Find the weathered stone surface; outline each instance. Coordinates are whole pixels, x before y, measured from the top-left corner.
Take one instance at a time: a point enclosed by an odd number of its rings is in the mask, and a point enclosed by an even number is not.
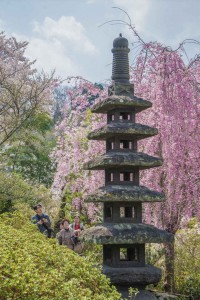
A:
[[[135,111],[138,112],[139,112],[146,109],[151,107],[152,105],[152,103],[151,102],[135,96],[126,96],[120,95],[122,96],[116,95],[112,95],[114,96],[110,96],[100,101],[92,107],[92,112],[97,113],[106,113],[111,110],[118,108],[119,109],[128,109],[126,108],[134,109],[135,107]]]
[[[145,154],[137,152],[137,140],[156,135],[158,129],[135,123],[135,114],[152,106],[152,103],[141,98],[134,96],[134,85],[129,82],[128,41],[121,36],[114,41],[112,52],[113,52],[113,63],[112,84],[108,89],[108,97],[99,101],[92,107],[92,112],[97,113],[107,113],[108,124],[94,131],[89,134],[89,139],[106,140],[106,149],[107,153],[90,161],[84,165],[84,169],[95,170],[106,170],[105,175],[106,186],[99,189],[96,194],[90,195],[87,200],[94,202],[117,202],[115,203],[105,203],[104,208],[104,219],[111,222],[97,225],[81,232],[79,237],[82,241],[104,245],[104,260],[103,272],[110,278],[112,283],[120,290],[122,297],[127,297],[128,287],[135,287],[142,290],[149,284],[159,282],[161,278],[161,270],[152,266],[145,266],[145,243],[169,243],[173,241],[174,235],[150,225],[138,223],[142,221],[142,205],[138,202],[164,201],[164,195],[141,186],[135,186],[132,184],[139,184],[139,169],[146,169],[161,166],[163,162],[162,159]],[[156,298],[149,294],[150,299],[145,291],[141,292],[138,299],[148,300],[153,300]],[[127,254],[124,258],[120,259],[120,248],[126,248]],[[123,217],[119,216],[122,211],[122,207],[124,207],[124,213]],[[124,143],[123,139],[128,140]],[[120,148],[123,143],[123,149]]]
[[[116,268],[110,267],[103,265],[103,273],[110,278],[112,284],[128,286],[133,286],[139,284],[141,284],[146,285],[156,283],[160,281],[162,274],[160,269],[150,265],[146,265],[145,267],[123,268]]]
[[[129,223],[103,223],[90,228],[85,230],[81,232],[80,237],[81,240],[87,242],[99,244],[130,244],[159,243],[168,243],[173,241],[174,235],[164,230],[159,229],[151,225],[136,223],[137,224]]]
[[[175,295],[173,295],[166,293],[162,293],[154,292],[154,296],[155,295],[157,300],[172,300],[179,299],[179,297]]]
[[[146,290],[140,290],[136,295],[134,299],[135,300],[157,300],[156,296],[151,292]]]
[[[84,164],[84,169],[95,170],[105,170],[103,169],[118,167],[118,168],[123,167],[139,167],[140,169],[144,169],[161,166],[163,162],[164,161],[160,158],[155,157],[145,154],[145,153],[129,151],[125,152],[121,151],[112,151],[114,152],[109,152],[92,160],[91,159],[88,163]]]
[[[90,195],[84,200],[87,202],[119,202],[124,201],[133,202],[131,201],[138,202],[158,202],[165,201],[165,195],[162,193],[157,192],[149,189],[143,186],[125,185],[108,185],[100,188],[94,192],[95,193]]]
[[[129,73],[129,63],[128,54],[130,50],[128,47],[128,40],[125,38],[121,36],[120,36],[114,40],[113,43],[113,49],[111,50],[113,54],[112,74],[112,80],[120,82],[125,82],[129,83],[130,76]]]
[[[107,124],[106,125],[100,128],[93,131],[93,132],[89,133],[88,138],[90,139],[99,140],[103,140],[116,136],[123,135],[123,137],[129,138],[133,138],[133,137],[138,140],[153,136],[157,134],[158,130],[154,128],[148,126],[135,123],[132,122],[128,123],[113,123],[115,122]]]

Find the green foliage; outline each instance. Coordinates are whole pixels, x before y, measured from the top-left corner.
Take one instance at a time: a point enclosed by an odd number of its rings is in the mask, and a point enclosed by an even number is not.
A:
[[[15,133],[10,141],[10,145],[2,150],[2,154],[3,160],[2,165],[5,169],[10,171],[14,171],[21,174],[24,178],[29,180],[34,183],[45,184],[48,188],[52,182],[55,169],[55,165],[50,157],[50,153],[55,145],[55,138],[52,132],[53,125],[53,121],[51,117],[46,113],[42,113],[40,112],[33,116],[28,119],[28,120],[20,130]]]
[[[136,294],[137,296],[138,291],[138,290],[139,289],[135,288],[130,287],[129,290],[129,298],[131,299],[135,299]]]
[[[103,246],[101,245],[85,243],[84,246],[83,253],[85,257],[86,260],[96,266],[98,266],[98,268],[102,268],[103,260]]]
[[[87,216],[85,207],[81,206],[78,210],[73,204],[73,200],[76,198],[82,198],[82,192],[76,191],[74,192],[70,191],[70,186],[71,182],[77,178],[72,172],[69,176],[70,184],[69,183],[66,187],[66,190],[61,202],[59,214],[59,219],[67,218],[71,223],[73,220],[75,215],[78,213],[80,218],[80,221],[84,223],[85,224],[90,224],[90,221],[88,220],[88,216]]]
[[[184,295],[177,299],[191,299],[196,300],[200,299],[200,235],[198,231],[198,224],[196,218],[192,218],[189,224],[189,229],[184,229],[177,232],[175,242],[175,282],[177,294]],[[147,244],[146,247],[146,255],[147,263],[153,264],[162,269],[163,276],[165,271],[164,264],[164,249],[161,245]],[[157,286],[157,290],[163,291],[164,275],[162,279]],[[155,287],[149,286],[153,289]]]
[[[145,249],[146,263],[149,264],[156,265],[156,264],[160,265],[163,264],[164,250],[164,248],[162,244],[152,244],[148,243],[150,244],[146,244]]]
[[[92,121],[92,115],[93,117],[91,109],[87,109],[86,111],[86,115],[84,121],[84,126],[86,127],[90,125],[91,125]],[[88,138],[86,136],[85,138],[85,142],[88,142]]]
[[[69,190],[71,189],[66,189],[65,194],[62,199],[61,205],[60,207],[59,216],[62,220],[62,218],[66,218],[70,220],[71,221],[73,220],[73,216],[74,216],[76,211],[74,209],[72,202],[74,198],[82,196],[80,192],[75,192],[73,193]]]
[[[188,223],[188,225],[187,223],[188,228],[192,229],[193,228],[198,224],[198,221],[196,217],[192,217]]]
[[[182,293],[190,297],[190,299],[197,300],[199,300],[200,298],[200,274],[193,274],[195,275],[185,276],[180,279],[179,289],[181,292]]]
[[[27,123],[26,123],[25,127],[31,129],[35,128],[36,129],[44,134],[52,129],[54,125],[54,121],[53,120],[48,113],[40,112],[38,113],[32,117],[28,119]]]
[[[7,172],[0,172],[0,213],[12,211],[17,203],[27,203],[30,207],[36,204],[41,201],[43,204],[52,202],[50,193],[48,189],[41,185],[32,185],[27,182],[18,174]]]
[[[184,294],[191,297],[191,299],[196,300],[200,299],[200,235],[197,229],[193,229],[185,230],[178,233],[176,239],[176,256],[175,263],[176,277],[175,277],[177,289],[179,293]]]
[[[79,256],[64,246],[57,245],[55,239],[46,239],[45,236],[41,235],[33,224],[30,224],[29,220],[16,211],[12,216],[4,215],[0,215],[0,237],[1,241],[0,256],[0,299],[3,300],[19,299],[24,300],[26,299],[33,300],[41,299],[46,300],[72,300],[76,299],[81,300],[120,300],[120,295],[116,292],[115,288],[110,286],[109,281],[98,269],[93,267],[87,260]]]
[[[162,277],[160,282],[156,285],[156,289],[159,291],[162,291],[163,289],[164,282],[165,266],[164,248],[163,244],[158,244],[150,243],[145,245],[145,251],[146,263],[157,267],[161,269],[162,271]],[[148,288],[153,290],[155,289],[155,285],[151,284],[153,285],[149,285]]]

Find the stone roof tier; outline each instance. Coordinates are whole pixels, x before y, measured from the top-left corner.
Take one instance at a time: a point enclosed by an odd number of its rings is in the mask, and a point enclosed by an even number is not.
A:
[[[159,229],[151,225],[144,224],[138,223],[132,224],[134,223],[103,223],[82,231],[80,235],[80,239],[85,242],[100,244],[105,245],[110,245],[114,244],[118,245],[123,244],[134,244],[155,243],[171,243],[174,239],[174,235],[164,230]]]
[[[114,109],[131,109],[136,111],[134,112],[139,112],[151,107],[152,107],[152,103],[151,102],[135,96],[115,95],[113,95],[108,97],[101,100],[92,107],[92,112],[97,113],[106,113]]]
[[[133,138],[137,140],[147,138],[156,135],[159,131],[155,128],[154,128],[144,125],[136,123],[129,122],[125,123],[119,122],[114,122],[107,124],[104,126],[89,133],[88,135],[88,139],[99,140],[107,140],[105,139],[121,136],[123,136],[123,138]]]
[[[100,170],[109,169],[117,167],[120,169],[120,167],[138,167],[141,169],[145,169],[150,168],[157,167],[162,165],[163,161],[161,158],[154,157],[146,154],[145,153],[129,151],[114,151],[106,153],[105,154],[95,158],[84,164],[84,169],[93,170]]]
[[[131,202],[160,202],[165,201],[165,195],[162,193],[156,192],[158,191],[151,190],[144,186],[126,185],[107,185],[102,187],[97,190],[92,194],[88,195],[86,199],[85,198],[85,202],[124,202],[122,201]]]

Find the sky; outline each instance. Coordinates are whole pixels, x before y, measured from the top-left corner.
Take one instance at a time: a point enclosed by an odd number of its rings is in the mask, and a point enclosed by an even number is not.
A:
[[[116,20],[122,20],[128,22],[128,18],[122,10],[125,10],[129,15],[133,25],[141,37],[145,42],[156,41],[176,49],[180,43],[185,39],[192,38],[200,41],[200,0],[0,0],[0,31],[5,31],[6,37],[14,36],[19,40],[28,41],[29,43],[26,52],[26,56],[33,60],[37,60],[35,65],[38,69],[47,72],[51,72],[54,68],[56,71],[56,75],[65,80],[68,76],[83,76],[84,78],[93,82],[103,82],[111,78],[112,53],[111,52],[113,40],[121,34],[129,40],[131,51],[129,57],[131,64],[137,54],[134,44],[135,38],[132,31],[127,26],[119,24],[113,25],[105,22]],[[200,46],[189,45],[187,50],[190,57],[200,52]]]

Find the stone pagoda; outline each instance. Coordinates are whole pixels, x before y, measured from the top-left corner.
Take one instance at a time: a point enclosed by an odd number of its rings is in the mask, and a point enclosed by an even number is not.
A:
[[[108,89],[108,97],[93,106],[92,112],[95,113],[107,114],[107,124],[89,134],[89,140],[106,140],[106,152],[105,154],[90,161],[85,165],[85,169],[94,170],[105,170],[105,186],[101,187],[93,194],[88,196],[87,202],[103,202],[103,223],[86,230],[81,234],[84,241],[103,245],[103,272],[125,297],[129,287],[135,287],[139,289],[144,289],[149,284],[155,284],[159,282],[161,278],[161,270],[145,263],[145,243],[170,243],[173,239],[173,235],[163,230],[157,229],[156,227],[142,223],[142,203],[147,202],[156,202],[165,200],[163,194],[149,189],[139,184],[139,174],[140,170],[162,166],[162,159],[145,154],[137,151],[137,141],[143,139],[153,136],[157,134],[157,129],[148,126],[135,123],[135,114],[151,107],[151,102],[142,99],[134,96],[134,86],[129,81],[129,64],[128,55],[129,51],[127,38],[120,36],[113,41],[113,50],[112,84]]]

